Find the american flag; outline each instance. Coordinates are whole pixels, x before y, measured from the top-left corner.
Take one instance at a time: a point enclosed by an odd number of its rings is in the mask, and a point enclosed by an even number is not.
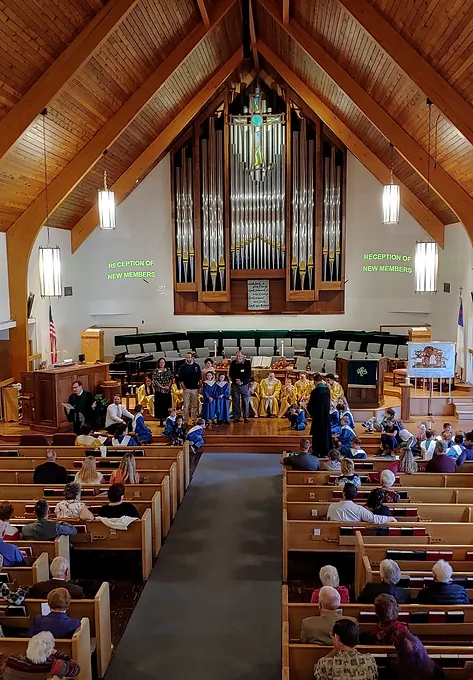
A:
[[[55,327],[53,319],[51,305],[49,307],[49,332],[50,342],[51,362],[56,364],[58,355],[57,354],[57,339]]]

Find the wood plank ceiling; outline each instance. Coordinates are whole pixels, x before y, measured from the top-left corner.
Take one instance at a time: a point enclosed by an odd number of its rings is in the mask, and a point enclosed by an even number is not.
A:
[[[198,0],[139,0],[123,21],[49,105],[46,125],[49,181],[55,178],[168,56],[202,21]],[[238,1],[185,59],[89,173],[82,180],[49,218],[50,226],[71,229],[92,206],[105,168],[112,185],[241,44],[241,11]],[[337,0],[275,0],[281,13],[289,5],[289,15],[335,59],[356,82],[427,151],[428,147],[428,110],[425,93],[418,88]],[[103,0],[0,0],[0,121],[106,4]],[[368,0],[400,34],[469,104],[473,104],[473,0],[403,0]],[[360,110],[257,1],[253,0],[256,35],[287,64],[387,166],[390,158],[389,142]],[[44,189],[42,134],[42,117],[36,119],[0,163],[0,231],[7,231]],[[432,111],[432,156],[469,194],[473,196],[473,145],[433,106]],[[399,154],[395,153],[394,172],[445,225],[459,220],[454,213]],[[260,57],[260,67],[277,79],[270,66]],[[204,2],[210,17],[217,2]]]

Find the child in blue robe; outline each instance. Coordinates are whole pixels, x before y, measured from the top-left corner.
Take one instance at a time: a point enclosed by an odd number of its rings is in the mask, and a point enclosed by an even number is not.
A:
[[[342,417],[348,418],[348,424],[354,431],[355,427],[354,419],[349,407],[347,400],[344,397],[338,400],[337,409],[339,413],[340,421]]]
[[[291,424],[291,429],[300,431],[306,429],[307,425],[305,415],[305,411],[297,405],[291,405],[289,409],[288,418]]]
[[[216,413],[217,407],[217,384],[215,380],[213,371],[208,371],[205,375],[205,379],[202,385],[202,394],[203,398],[202,413],[202,418],[209,423],[214,421],[217,425],[217,417]]]
[[[135,406],[134,413],[135,413],[132,426],[135,434],[138,437],[140,444],[147,444],[151,442],[152,436],[152,432],[145,424],[144,418],[142,414],[142,406],[138,404]]]
[[[230,401],[230,388],[227,380],[225,374],[221,373],[218,376],[218,380],[216,384],[216,413],[218,424],[230,424],[230,411],[229,407]]]
[[[333,401],[330,404],[330,412],[329,416],[330,420],[332,436],[339,436],[341,428],[340,421],[340,414],[335,405]]]
[[[203,437],[203,433],[205,428],[205,420],[201,418],[197,420],[195,426],[191,427],[187,435],[187,441],[189,441],[194,452],[203,446],[205,442]]]
[[[169,412],[169,416],[167,418],[165,423],[165,427],[162,433],[162,435],[166,437],[170,437],[174,427],[177,415],[176,409],[171,408],[168,412]]]
[[[338,437],[338,444],[340,449],[340,453],[344,456],[351,457],[351,443],[354,438],[356,438],[356,435],[353,429],[349,426],[348,422],[348,418],[342,416],[341,423],[341,429],[340,434]]]

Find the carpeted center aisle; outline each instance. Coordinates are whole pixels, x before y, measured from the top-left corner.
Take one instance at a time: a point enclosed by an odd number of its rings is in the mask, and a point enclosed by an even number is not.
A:
[[[278,454],[206,454],[202,457],[158,560],[118,647],[106,676],[107,680],[142,680],[152,678],[158,680],[275,680],[280,678],[281,640],[281,471]]]

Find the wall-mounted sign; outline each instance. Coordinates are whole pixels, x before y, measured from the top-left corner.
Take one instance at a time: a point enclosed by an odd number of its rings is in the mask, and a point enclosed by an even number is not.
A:
[[[260,280],[262,279],[253,280],[249,279],[248,282],[248,311],[262,311],[270,309],[269,286],[269,280]]]
[[[111,280],[137,278],[147,279],[156,277],[156,272],[149,269],[151,267],[155,264],[154,260],[130,260],[126,261],[108,262],[108,270],[125,269],[134,269],[130,271],[118,271],[108,272],[107,280]]]
[[[412,274],[413,270],[412,263],[412,256],[403,254],[387,253],[365,253],[363,256],[362,272],[386,272],[406,274]]]

